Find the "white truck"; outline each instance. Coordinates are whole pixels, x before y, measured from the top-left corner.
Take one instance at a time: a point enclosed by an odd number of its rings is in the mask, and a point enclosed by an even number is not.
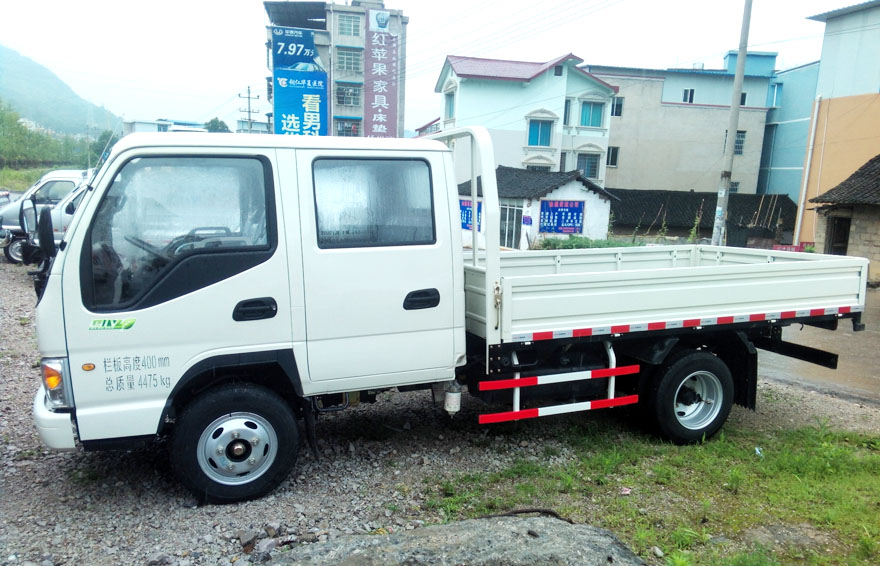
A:
[[[43,378],[32,409],[43,442],[54,449],[109,449],[169,436],[171,464],[181,481],[200,498],[223,503],[257,497],[273,489],[292,471],[300,445],[299,418],[313,448],[316,415],[373,399],[378,391],[427,389],[454,414],[462,389],[489,402],[481,424],[638,404],[666,437],[677,443],[696,442],[718,431],[734,403],[755,408],[758,347],[834,367],[836,355],[782,341],[781,328],[797,322],[833,329],[845,317],[859,330],[865,303],[868,261],[858,258],[693,245],[591,250],[500,252],[498,198],[493,174],[482,176],[486,249],[464,252],[452,152],[442,141],[201,134],[133,134],[119,141],[83,199],[44,279],[36,316]],[[482,171],[495,171],[491,142],[485,129],[463,129],[437,135],[446,142],[468,143]],[[39,228],[47,256],[55,253],[49,217],[44,211]]]

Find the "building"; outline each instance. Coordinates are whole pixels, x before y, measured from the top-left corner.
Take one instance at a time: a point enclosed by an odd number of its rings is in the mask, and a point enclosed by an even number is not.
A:
[[[710,243],[713,230],[715,209],[717,202],[717,192],[699,192],[676,190],[633,190],[608,188],[608,192],[616,198],[611,205],[613,224],[611,228],[616,239],[624,238],[651,243]],[[763,195],[736,193],[729,196],[727,245],[743,247],[768,247],[773,244],[791,242],[797,214],[797,205],[786,195]]]
[[[717,191],[722,166],[735,70],[738,52],[732,51],[725,56],[723,69],[653,69],[590,65],[581,66],[590,74],[619,88],[612,105],[605,186],[632,189]],[[768,93],[776,58],[776,53],[748,52],[746,61],[738,130],[734,139],[735,147],[731,192],[756,193],[767,110]]]
[[[271,126],[269,122],[254,120],[249,121],[244,119],[237,119],[235,133],[260,133],[262,134],[271,133]]]
[[[276,133],[295,133],[291,131],[278,131],[285,117],[279,115],[276,96],[295,81],[284,80],[289,76],[322,74],[327,79],[321,90],[327,101],[325,123],[327,134],[336,136],[403,137],[404,129],[407,18],[398,10],[385,9],[383,1],[352,0],[350,5],[320,2],[274,1],[263,2],[272,26],[306,30],[309,38],[313,38],[316,55],[288,66],[285,77],[278,77],[278,43],[273,44],[273,28],[269,29],[267,64],[275,77],[269,79],[268,99],[276,103],[273,118]],[[289,53],[290,44],[280,50],[284,55]]]
[[[819,222],[815,210],[809,210],[807,203],[839,186],[876,155],[880,146],[880,66],[877,55],[880,51],[880,1],[874,0],[810,17],[826,24],[816,90],[816,95],[805,159],[800,212],[803,216],[797,236],[799,241],[820,242],[836,241],[838,246],[844,240],[836,231],[840,226],[841,222]],[[847,213],[842,209],[838,209],[834,217]],[[876,208],[863,211],[878,213]],[[848,248],[851,254],[854,248]]]
[[[500,208],[500,242],[503,247],[524,250],[534,248],[542,239],[575,235],[595,239],[605,239],[608,233],[610,202],[616,199],[610,193],[577,171],[554,172],[499,166],[495,169]],[[470,180],[459,185],[462,237],[465,247],[473,244],[473,215]],[[478,176],[478,231],[482,232],[482,179]],[[485,239],[479,234],[478,247],[485,248]]]
[[[438,129],[433,121],[419,129],[424,131],[477,125],[487,127],[494,145],[496,163],[508,167],[545,172],[579,171],[583,177],[600,187],[604,185],[613,97],[617,89],[577,66],[583,60],[571,54],[542,63],[448,56],[435,85],[435,92],[443,94],[443,112]],[[456,145],[456,174],[459,181],[469,178],[469,158],[465,155],[470,149]]]
[[[872,264],[869,276],[875,281],[879,280],[877,266],[880,261],[880,153],[866,163],[844,181],[829,191],[811,199],[810,202],[819,203],[815,244],[817,249],[830,254],[859,256],[868,258]]]
[[[784,194],[790,197],[794,202],[798,202],[803,174],[804,158],[810,130],[810,123],[819,70],[819,61],[778,72],[771,80],[767,104],[770,109],[767,116],[758,182],[757,192],[761,194]]]
[[[135,132],[206,132],[204,123],[183,121],[164,119],[158,119],[154,120],[129,120],[123,121],[123,136]]]

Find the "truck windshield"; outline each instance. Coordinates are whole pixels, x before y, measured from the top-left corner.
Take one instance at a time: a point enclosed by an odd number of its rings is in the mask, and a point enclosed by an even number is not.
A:
[[[259,160],[247,158],[159,157],[133,159],[118,172],[100,205],[90,232],[92,277],[95,306],[103,309],[124,307],[146,292],[166,269],[189,255],[267,246],[266,207],[263,165]]]

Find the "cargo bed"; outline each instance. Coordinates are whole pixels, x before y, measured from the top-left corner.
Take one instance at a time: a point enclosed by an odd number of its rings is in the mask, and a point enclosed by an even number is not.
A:
[[[500,253],[500,274],[489,282],[482,249],[474,266],[472,252],[466,252],[465,267],[466,330],[486,340],[488,344],[628,333],[745,322],[781,320],[856,313],[864,311],[868,264],[866,259],[842,256],[697,245],[507,252]]]

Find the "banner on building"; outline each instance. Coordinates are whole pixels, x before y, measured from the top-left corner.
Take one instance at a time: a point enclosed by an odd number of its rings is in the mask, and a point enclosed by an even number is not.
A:
[[[584,201],[551,201],[545,200],[541,202],[539,232],[546,233],[579,234],[583,232],[584,208]]]
[[[365,69],[364,137],[397,137],[399,86],[400,69],[399,64],[399,36],[390,33],[391,14],[387,11],[367,10],[368,26],[365,50]]]
[[[274,133],[279,134],[308,135],[327,135],[329,121],[327,72],[320,58],[314,41],[315,34],[314,30],[271,26],[272,44]]]
[[[472,200],[460,200],[461,229],[473,230],[473,217]],[[482,214],[482,202],[478,201],[477,205],[478,227],[479,232],[482,228],[481,222]]]

